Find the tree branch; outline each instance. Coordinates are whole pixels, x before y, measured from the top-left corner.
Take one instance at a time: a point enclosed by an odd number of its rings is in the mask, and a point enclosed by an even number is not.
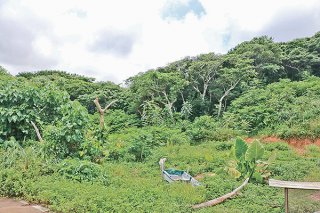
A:
[[[38,140],[39,140],[42,144],[43,140],[42,138],[39,130],[33,121],[31,121],[31,123],[33,127],[35,130]]]
[[[102,109],[100,104],[99,101],[98,97],[96,97],[96,99],[92,102],[94,102],[99,112],[100,116],[100,126],[102,130],[104,127],[104,114],[108,109],[111,105],[117,101],[117,99],[112,101],[103,109]]]
[[[100,114],[104,112],[103,111],[99,102],[98,97],[96,97],[96,99],[92,102],[94,102]]]
[[[111,105],[118,101],[117,99],[112,101],[104,108],[103,112],[104,111],[105,111],[109,109],[110,106],[111,108]]]
[[[298,71],[300,70],[296,67],[291,66],[291,65],[284,64],[284,66],[294,69]]]
[[[220,117],[222,108],[222,102],[226,96],[228,96],[231,91],[237,86],[241,79],[240,77],[234,84],[232,84],[228,90],[226,90],[219,100],[218,116],[219,117]],[[224,89],[225,91],[225,88]]]
[[[196,209],[206,207],[213,206],[223,202],[227,199],[228,199],[238,194],[240,190],[246,186],[249,180],[249,178],[247,178],[240,186],[231,192],[220,197],[209,201],[192,206],[193,209]]]

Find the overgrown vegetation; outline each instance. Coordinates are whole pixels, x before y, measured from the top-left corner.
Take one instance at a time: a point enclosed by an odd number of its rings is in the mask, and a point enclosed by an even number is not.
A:
[[[266,180],[270,177],[286,180],[307,180],[320,181],[320,150],[316,143],[308,146],[302,156],[284,142],[265,144],[256,141],[248,146],[243,140],[235,138],[260,135],[265,136],[276,136],[283,139],[294,138],[317,140],[320,135],[320,33],[314,36],[285,43],[276,43],[265,36],[240,44],[224,55],[211,53],[185,58],[162,67],[139,74],[128,79],[126,88],[110,82],[97,82],[93,79],[60,71],[41,71],[33,73],[22,73],[12,77],[4,68],[0,66],[0,196],[20,197],[49,206],[52,210],[60,212],[191,212],[194,204],[218,197],[233,190],[246,177],[252,177],[248,187],[236,198],[213,208],[197,210],[201,212],[283,212],[283,195],[281,190],[268,187]],[[196,188],[184,183],[167,184],[161,179],[158,164],[160,157],[166,157],[170,167],[186,170],[202,182],[202,186]],[[320,205],[307,198],[294,207],[297,212],[320,210]],[[36,135],[37,128],[42,138]]]

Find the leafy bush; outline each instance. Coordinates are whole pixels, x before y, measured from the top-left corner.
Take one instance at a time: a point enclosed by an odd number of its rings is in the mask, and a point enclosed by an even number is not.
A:
[[[35,134],[32,126],[30,122],[32,121],[40,127],[43,125],[50,124],[61,118],[60,106],[68,102],[68,97],[67,93],[59,91],[54,87],[48,85],[45,87],[39,87],[36,85],[21,79],[15,79],[14,81],[10,82],[2,87],[0,87],[0,136],[4,141],[12,136],[19,140],[34,138]]]
[[[108,157],[109,153],[107,149],[107,144],[100,140],[106,138],[104,134],[101,134],[102,130],[98,128],[94,130],[88,130],[86,133],[84,142],[80,144],[79,156],[83,159],[89,160],[96,163],[101,163],[105,159],[103,158]]]
[[[69,158],[60,162],[57,166],[57,170],[58,174],[68,179],[75,180],[81,182],[87,181],[91,181],[91,182],[97,179],[100,175],[102,176],[102,171],[99,165],[93,163],[89,161],[81,160],[74,158],[73,159]],[[103,175],[106,176],[104,173]]]
[[[194,144],[200,143],[202,141],[210,140],[223,141],[228,140],[234,137],[239,134],[237,132],[231,129],[226,126],[221,122],[217,121],[213,118],[210,116],[204,115],[206,116],[197,117],[191,125],[186,131],[192,142]]]
[[[84,143],[85,138],[85,134],[87,130],[88,120],[89,120],[87,110],[78,102],[70,102],[61,106],[62,117],[61,121],[57,122],[56,126],[47,126],[44,132],[44,137],[47,142],[47,148],[48,152],[55,155],[59,157],[63,157],[77,154],[80,149],[81,144]]]
[[[229,150],[232,148],[233,144],[226,142],[221,142],[219,143],[215,146],[216,150],[220,151]]]
[[[315,138],[319,136],[320,104],[319,97],[320,99],[320,78],[315,77],[311,77],[303,81],[295,82],[291,82],[288,80],[281,80],[280,82],[271,84],[262,89],[254,89],[249,91],[234,101],[233,101],[229,110],[225,115],[224,119],[232,121],[233,125],[233,128],[246,131],[251,134],[256,134],[259,132],[268,130],[269,135],[275,134],[283,138],[295,137],[299,138],[310,137]]]
[[[302,159],[298,159],[300,160],[292,160],[283,162],[279,162],[272,164],[269,168],[274,178],[278,178],[284,180],[293,181],[301,179],[307,175],[311,170],[311,168],[315,168],[314,167],[313,163],[308,162]]]
[[[105,117],[105,123],[107,131],[111,133],[119,131],[129,127],[140,126],[140,121],[136,115],[132,114],[131,115],[127,114],[122,110],[111,110],[109,111],[108,111]]]
[[[130,128],[126,129],[121,132],[115,134],[111,134],[108,139],[110,154],[110,159],[117,159],[124,158],[128,160],[142,161],[152,153],[152,151],[155,147],[164,146],[170,144],[180,144],[189,143],[190,141],[186,134],[182,132],[178,129],[169,129],[165,127],[146,127],[142,128]]]
[[[271,151],[277,150],[284,151],[288,151],[290,148],[288,144],[286,143],[281,142],[278,142],[274,143],[268,143],[264,145],[266,146],[264,146],[266,150]]]
[[[19,172],[15,171],[17,170],[13,168],[7,169],[2,168],[0,171],[0,196],[7,196],[18,197],[23,195],[23,184],[24,186],[23,174]]]

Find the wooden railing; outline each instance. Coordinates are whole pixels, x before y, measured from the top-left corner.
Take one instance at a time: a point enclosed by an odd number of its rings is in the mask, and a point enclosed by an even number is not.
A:
[[[288,213],[289,211],[289,204],[288,199],[289,201],[288,194],[288,189],[303,189],[316,190],[320,190],[320,182],[302,182],[286,181],[282,181],[273,179],[269,179],[269,186],[284,188],[285,198],[285,212]]]

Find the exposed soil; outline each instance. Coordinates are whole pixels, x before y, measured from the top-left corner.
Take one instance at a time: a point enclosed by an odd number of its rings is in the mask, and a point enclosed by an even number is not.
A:
[[[316,201],[320,201],[320,192],[317,192],[315,193],[311,195],[310,194],[310,199]]]
[[[255,139],[258,139],[262,141],[262,142],[269,143],[280,142],[284,142],[289,144],[289,146],[293,147],[298,153],[303,154],[305,150],[305,147],[312,144],[316,145],[320,147],[320,138],[314,140],[307,138],[302,139],[298,138],[292,138],[284,140],[285,139],[281,139],[275,136],[266,136],[268,137],[256,138],[247,138],[244,140],[248,143],[252,143]]]
[[[41,208],[40,206],[36,206],[30,205],[27,203],[22,202],[17,200],[6,198],[0,198],[0,213],[39,213],[48,212],[48,211],[36,209],[37,207],[40,208]]]
[[[199,174],[193,178],[197,179],[195,180],[203,180],[207,175],[207,177],[211,177],[217,175],[214,173],[209,173],[211,172],[207,173],[203,173]]]

